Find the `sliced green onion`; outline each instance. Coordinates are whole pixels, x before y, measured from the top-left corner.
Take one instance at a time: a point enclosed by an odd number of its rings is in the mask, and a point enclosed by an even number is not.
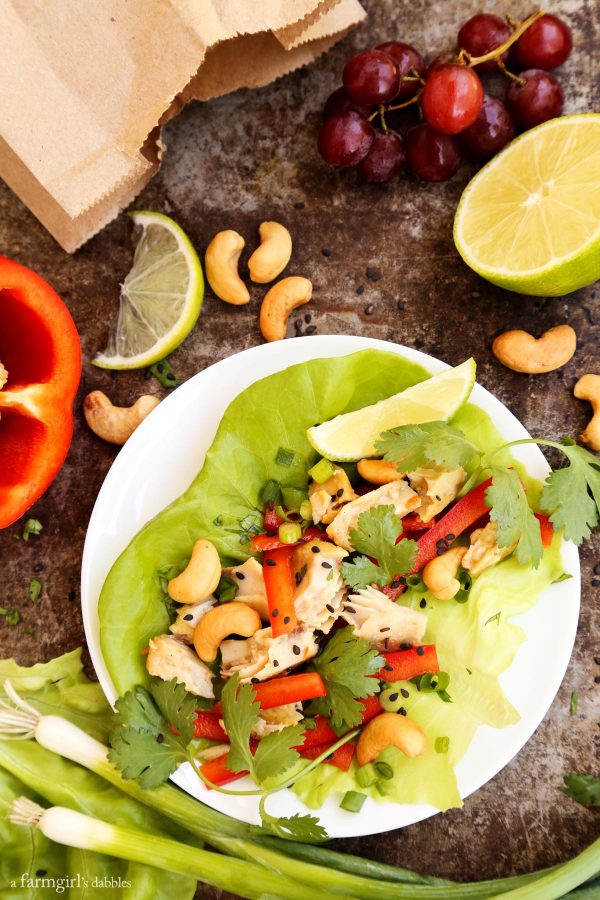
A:
[[[368,787],[374,784],[378,779],[377,771],[372,763],[369,763],[358,768],[356,775],[356,779],[360,787]]]
[[[353,813],[358,813],[361,809],[366,799],[366,795],[360,792],[350,790],[346,792],[340,803],[340,808]]]
[[[150,366],[147,370],[148,375],[155,377],[164,388],[173,389],[181,385],[182,380],[174,371],[168,359],[164,358]]]
[[[21,621],[21,617],[19,611],[15,609],[0,607],[0,616],[4,616],[6,624],[12,626],[17,625]]]
[[[374,762],[375,769],[379,777],[384,780],[389,780],[393,779],[394,775],[394,771],[391,765],[387,763],[382,761]]]
[[[311,501],[307,499],[301,503],[299,510],[301,516],[303,520],[308,521],[312,521],[313,517]]]
[[[278,535],[280,541],[286,544],[291,544],[297,542],[301,537],[302,533],[301,528],[299,523],[291,522],[285,522],[279,526]]]
[[[417,574],[414,574],[407,577],[406,580],[407,587],[413,590],[418,593],[424,593],[428,590],[422,579],[421,575]]]
[[[23,528],[22,535],[23,540],[28,541],[30,535],[40,535],[43,529],[43,525],[38,519],[32,518],[28,518],[24,524]]]
[[[441,692],[446,690],[450,683],[450,677],[448,673],[440,671],[436,673],[425,673],[410,680],[414,683],[419,691],[425,693]]]
[[[440,754],[444,754],[448,752],[450,740],[448,736],[444,736],[436,738],[434,746],[435,746],[435,752]]]
[[[462,570],[457,577],[461,586],[454,598],[457,603],[463,603],[467,602],[472,585],[472,579],[469,573],[464,570]]]
[[[380,795],[384,796],[388,796],[392,790],[392,786],[389,779],[384,779],[386,780],[376,782],[376,789]]]
[[[578,691],[572,691],[570,699],[570,716],[576,716],[578,712]]]
[[[275,506],[281,502],[281,496],[282,492],[281,485],[276,480],[270,479],[263,488],[261,494],[261,501],[263,506],[270,505]]]
[[[282,502],[284,507],[288,510],[298,511],[300,508],[303,501],[306,500],[306,492],[296,488],[283,486],[282,491]]]
[[[42,585],[40,581],[36,579],[31,579],[29,586],[29,597],[31,602],[36,603],[39,599],[41,595],[42,591]]]
[[[320,484],[325,482],[334,475],[334,465],[328,460],[322,459],[308,470],[308,474],[315,482]]]
[[[275,457],[275,463],[280,466],[287,468],[291,467],[296,455],[295,451],[288,448],[279,447]]]
[[[387,712],[397,713],[404,703],[404,699],[401,695],[400,690],[396,687],[392,687],[383,691],[379,696],[380,702],[383,709]]]

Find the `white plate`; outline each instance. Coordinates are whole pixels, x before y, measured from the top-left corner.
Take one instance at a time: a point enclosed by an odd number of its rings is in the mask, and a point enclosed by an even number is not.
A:
[[[201,372],[177,389],[145,420],[123,447],[109,472],[97,498],[86,537],[82,567],[82,609],[87,642],[100,683],[111,703],[117,698],[101,653],[97,610],[99,594],[110,567],[141,527],[185,491],[200,469],[226,407],[242,390],[257,380],[289,366],[315,358],[335,357],[370,348],[395,352],[436,374],[449,366],[416,350],[379,340],[347,336],[311,336],[254,347],[219,362]],[[577,627],[580,589],[579,558],[574,544],[563,543],[564,568],[573,578],[549,587],[531,611],[515,619],[528,635],[511,666],[500,678],[507,697],[521,715],[519,723],[501,730],[481,726],[456,771],[461,796],[465,798],[495,776],[518,752],[541,722],[559,687],[569,661]],[[339,810],[339,798],[330,797],[317,815],[332,838],[376,833],[412,824],[437,812],[432,806],[389,804],[382,815],[382,807],[368,798],[359,815]],[[214,808],[248,822],[259,822],[256,797],[233,797],[205,789],[187,763],[172,778],[181,787]],[[489,413],[507,441],[529,436],[521,424],[494,396],[476,383],[470,400]],[[514,452],[535,478],[544,479],[549,469],[536,445],[521,446]],[[281,816],[307,810],[291,791],[283,791],[269,800],[269,811]]]

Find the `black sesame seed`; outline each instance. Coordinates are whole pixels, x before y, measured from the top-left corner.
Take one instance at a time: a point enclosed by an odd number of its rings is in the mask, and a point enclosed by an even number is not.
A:
[[[332,564],[328,562],[325,561],[321,563],[322,567],[326,569],[330,569],[332,568]]]
[[[364,285],[361,284],[356,287],[356,293],[357,295],[361,295],[364,293],[365,289]]]
[[[591,583],[594,587],[600,586],[600,579],[598,578],[592,578]]]
[[[404,300],[398,300],[397,305],[399,311],[404,311],[406,306],[406,304]]]
[[[279,615],[279,611],[276,607],[276,609],[273,609],[271,613],[271,617],[275,618]]]
[[[393,666],[388,664],[387,664],[382,668],[386,671],[393,671]]]
[[[43,877],[47,875],[47,870],[45,869],[39,869],[35,871],[36,877]]]
[[[389,639],[387,636],[384,641],[384,647],[386,651],[388,650],[389,646]]]
[[[273,660],[273,665],[276,669],[279,665],[279,661],[277,660]]]
[[[405,708],[404,707],[400,707],[398,711],[400,715],[405,716],[407,716],[407,712]]]
[[[193,614],[187,614],[183,616],[183,620],[186,621],[192,621],[193,619]]]
[[[301,648],[297,645],[293,645],[293,653],[296,655],[300,655],[301,651]]]
[[[324,759],[328,760],[332,759],[334,755],[335,754],[331,753]]]
[[[594,573],[600,575],[600,563],[598,563],[594,566],[593,571]]]
[[[598,676],[595,676],[594,681],[595,683],[600,684],[600,675],[596,675]]]
[[[239,571],[235,572],[236,577],[240,580],[244,580],[245,578],[245,574]]]
[[[346,611],[352,614],[355,614],[356,611],[355,608],[349,605],[347,605],[344,607],[345,611]]]
[[[446,541],[450,542],[454,540],[455,540],[455,535],[454,533],[450,533],[446,535]]]
[[[364,309],[365,315],[369,316],[373,314],[375,308],[373,304],[370,304]]]
[[[303,322],[302,318],[299,318],[295,320],[294,324],[297,328],[301,328],[303,324]]]
[[[304,319],[305,323],[308,324],[312,321],[312,316],[310,313],[306,313],[308,314],[305,314]]]
[[[331,658],[330,662],[333,663],[337,661],[338,661],[339,657],[338,656]]]
[[[163,363],[159,363],[156,365],[157,373],[158,371],[161,375],[164,371],[164,369],[165,367]]]
[[[400,649],[403,650],[408,650],[412,649],[412,644],[410,643],[406,643],[406,642],[400,644]]]
[[[402,576],[399,579],[400,584],[404,586],[408,585],[407,584],[407,580],[406,577]]]
[[[259,679],[255,677],[253,677],[250,679],[253,684],[259,683]]]
[[[267,559],[265,563],[267,565],[271,567],[277,566],[276,565],[276,561],[272,559]]]
[[[389,695],[389,699],[391,702],[395,702],[398,698],[399,694],[396,692],[393,693]]]
[[[285,623],[283,624],[288,624],[290,621],[290,616],[284,616],[283,622]]]
[[[315,325],[311,325],[306,328],[305,333],[307,335],[312,335],[316,333],[317,332],[317,328]]]
[[[439,495],[435,494],[437,495],[434,495],[436,500],[439,502],[441,502],[441,498],[442,499]]]
[[[446,542],[446,540],[442,538],[436,541],[436,545],[438,548],[444,546]]]
[[[341,488],[337,490],[336,495],[338,498],[342,496],[343,496],[344,492],[344,490],[345,489]]]
[[[600,665],[600,656],[596,656],[595,658],[594,656],[594,662],[598,665]]]
[[[70,590],[67,595],[69,601],[73,601],[75,600],[77,595],[75,590]]]
[[[373,267],[367,267],[366,271],[366,275],[368,279],[372,281],[376,281],[381,280],[382,276],[381,272],[377,269]]]
[[[320,552],[320,548],[316,545],[312,545],[311,547],[311,551],[314,553],[318,553]]]
[[[380,633],[385,633],[390,631],[391,630],[390,627],[383,627],[381,628],[380,629]]]
[[[447,548],[445,545],[442,547],[438,548],[436,555],[439,556],[443,555],[446,552]]]
[[[401,583],[399,579],[394,579],[390,584],[390,588],[394,590],[398,588],[399,587]]]
[[[400,692],[401,694],[404,698],[408,698],[410,696],[408,690],[404,688],[402,688]]]
[[[417,647],[417,655],[422,656],[423,656],[425,652],[423,647],[421,646],[419,647]]]
[[[427,604],[427,603],[425,599],[421,599],[420,604],[420,608],[426,608]]]
[[[331,250],[327,248],[323,248],[322,251],[322,255],[325,257],[329,257],[332,255],[332,251]]]
[[[44,563],[38,563],[34,566],[33,571],[36,573],[43,571],[44,567]]]
[[[305,208],[305,203],[300,201],[295,203],[294,204],[294,208],[298,210],[301,210]]]
[[[157,743],[162,744],[164,741],[164,735],[161,733],[159,733],[156,738]]]
[[[326,604],[326,608],[329,612],[333,613],[335,612],[335,608],[330,604]]]

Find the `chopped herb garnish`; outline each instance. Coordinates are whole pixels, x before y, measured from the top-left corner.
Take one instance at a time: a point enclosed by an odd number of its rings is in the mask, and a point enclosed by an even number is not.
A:
[[[182,383],[182,379],[176,375],[168,359],[166,358],[150,366],[147,371],[149,375],[155,377],[164,388],[171,389],[178,387]]]
[[[275,458],[275,463],[280,466],[288,468],[293,464],[296,454],[293,450],[279,446]]]
[[[491,616],[484,624],[484,627],[491,623],[495,621],[497,625],[500,625],[501,611],[498,611],[495,615]]]
[[[383,586],[388,584],[397,576],[409,572],[413,566],[418,546],[415,541],[408,539],[395,543],[402,532],[402,524],[392,505],[381,505],[363,512],[358,519],[357,527],[350,530],[349,538],[352,548],[362,554],[351,561],[342,564],[342,573],[345,583],[355,589],[365,588],[372,584]],[[370,558],[376,558],[377,564],[373,563]]]
[[[177,616],[178,608],[175,602],[170,596],[168,592],[168,582],[180,574],[187,566],[189,559],[187,558],[177,565],[165,566],[157,570],[156,574],[162,597],[161,597],[169,618],[170,623],[174,622]]]
[[[447,689],[450,683],[450,677],[448,673],[440,671],[436,673],[425,673],[410,680],[415,684],[419,692],[426,693],[436,693],[443,702],[452,702],[451,698],[446,689]]]
[[[360,792],[349,790],[344,795],[340,803],[340,808],[346,811],[354,813],[359,813],[366,799],[366,795]]]
[[[437,737],[434,744],[436,753],[443,754],[448,752],[450,740],[448,736],[443,736],[441,737]]]
[[[564,775],[564,780],[565,786],[560,788],[565,794],[583,805],[598,807],[600,806],[600,778],[587,774],[572,774]]]
[[[215,592],[218,600],[220,603],[230,601],[234,599],[238,593],[239,585],[230,577],[222,574]]]
[[[364,698],[378,692],[380,687],[377,679],[370,677],[377,672],[383,663],[383,659],[372,649],[366,640],[354,637],[353,628],[349,626],[337,631],[321,653],[313,662],[314,667],[324,680],[328,695],[313,702],[314,711],[331,719],[331,724],[334,729],[347,729],[360,724],[365,709],[358,698]]]
[[[21,620],[21,616],[18,610],[8,608],[0,607],[0,616],[4,616],[5,621],[7,625],[12,626],[18,625]]]
[[[320,484],[326,482],[334,473],[334,465],[328,460],[323,458],[308,470],[308,474],[315,482]]]
[[[570,699],[570,716],[576,716],[578,712],[578,691],[572,691]]]
[[[42,585],[39,580],[34,578],[35,579],[31,579],[29,586],[29,599],[34,603],[38,602],[41,596],[42,590]]]
[[[22,534],[22,539],[28,542],[30,535],[40,535],[43,529],[43,525],[38,519],[32,518],[28,518],[24,524]]]
[[[571,579],[574,577],[572,575],[565,572],[564,571],[561,575],[552,582],[550,583],[555,584],[560,583],[567,580]]]
[[[280,503],[282,498],[282,489],[280,483],[272,479],[269,479],[263,488],[261,494],[261,502],[263,506],[269,505],[274,507]]]

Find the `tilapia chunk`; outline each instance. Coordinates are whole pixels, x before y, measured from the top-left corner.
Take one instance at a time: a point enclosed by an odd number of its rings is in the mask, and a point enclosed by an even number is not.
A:
[[[309,628],[328,633],[339,613],[345,592],[345,587],[341,575],[341,565],[344,558],[348,555],[346,551],[330,542],[316,539],[297,546],[294,551],[292,559],[292,569],[296,584],[294,595],[294,605],[298,622]]]
[[[214,694],[212,682],[213,674],[209,668],[198,657],[194,651],[174,635],[164,634],[151,639],[149,643],[149,650],[146,660],[146,666],[150,675],[156,676],[166,681],[174,679],[185,686],[186,690],[195,695],[207,698],[213,698]]]
[[[353,626],[355,635],[368,641],[375,650],[398,650],[402,643],[421,644],[426,629],[427,617],[422,613],[400,605],[375,588],[369,587],[349,595],[341,614],[348,624]]]
[[[280,675],[315,656],[318,650],[318,645],[312,630],[300,627],[288,633],[273,638],[271,626],[258,631],[248,639],[242,640],[227,639],[220,644],[222,662],[221,673],[224,678],[228,678],[238,672],[242,683],[255,679],[263,681],[275,676]]]
[[[327,535],[339,546],[347,550],[352,550],[349,535],[350,530],[356,527],[360,515],[364,512],[375,507],[383,505],[392,505],[397,515],[401,518],[418,507],[422,501],[419,495],[403,480],[397,480],[384,485],[346,504],[342,509],[332,524],[327,527]]]

